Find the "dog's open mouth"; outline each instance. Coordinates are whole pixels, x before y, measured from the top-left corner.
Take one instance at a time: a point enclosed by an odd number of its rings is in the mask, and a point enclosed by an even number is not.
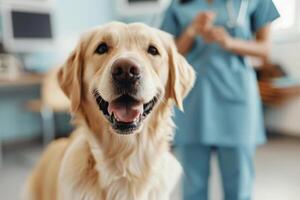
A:
[[[158,100],[158,95],[152,98],[152,100],[147,103],[144,103],[136,99],[129,95],[123,95],[119,97],[111,102],[108,102],[103,99],[98,91],[94,89],[94,96],[99,108],[110,123],[113,129],[119,134],[131,134],[140,127],[143,121],[153,109],[156,104]]]

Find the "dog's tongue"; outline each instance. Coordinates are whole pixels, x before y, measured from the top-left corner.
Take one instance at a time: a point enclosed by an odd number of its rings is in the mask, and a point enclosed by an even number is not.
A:
[[[118,121],[129,123],[134,121],[135,119],[139,117],[139,116],[143,111],[143,104],[141,103],[139,103],[135,105],[125,105],[117,103],[111,102],[108,107],[108,111],[111,115],[113,112]]]

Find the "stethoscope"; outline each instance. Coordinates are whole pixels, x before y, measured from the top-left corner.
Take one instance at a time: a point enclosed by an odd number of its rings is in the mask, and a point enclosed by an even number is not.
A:
[[[236,14],[234,6],[234,0],[227,0],[226,5],[227,12],[228,14],[228,19],[229,17],[227,24],[226,24],[228,28],[231,28],[240,27],[244,25],[245,25],[245,20],[250,0],[241,0],[241,4],[240,5],[238,13],[237,11],[237,16]]]

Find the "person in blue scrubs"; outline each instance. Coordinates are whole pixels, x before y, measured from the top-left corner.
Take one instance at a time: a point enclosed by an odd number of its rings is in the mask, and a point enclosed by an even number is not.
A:
[[[269,37],[270,23],[280,16],[271,0],[174,0],[166,12],[161,29],[174,35],[179,52],[184,54],[197,73],[197,79],[193,89],[184,102],[185,113],[176,111],[175,120],[177,127],[175,142],[175,151],[185,170],[184,191],[184,200],[208,200],[208,182],[210,171],[210,161],[212,152],[216,152],[222,179],[225,200],[250,200],[253,186],[254,174],[254,166],[253,162],[256,146],[266,142],[262,112],[262,107],[258,90],[256,76],[253,68],[247,59],[247,55],[267,60],[269,48]]]

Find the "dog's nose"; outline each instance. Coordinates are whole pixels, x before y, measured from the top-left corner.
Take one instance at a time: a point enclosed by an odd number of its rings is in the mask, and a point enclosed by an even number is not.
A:
[[[132,61],[128,59],[118,59],[113,63],[112,70],[112,76],[114,80],[115,81],[120,84],[125,85],[123,86],[130,84],[134,84],[140,79],[141,75],[140,68],[137,64]]]

